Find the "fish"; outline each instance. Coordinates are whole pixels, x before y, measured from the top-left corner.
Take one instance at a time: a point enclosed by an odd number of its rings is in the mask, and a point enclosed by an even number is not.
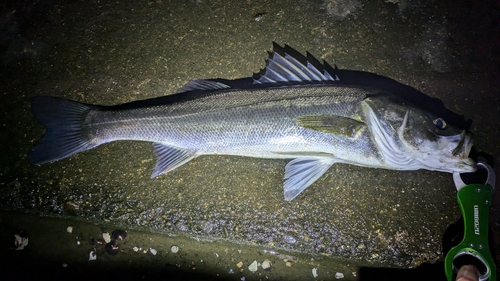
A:
[[[476,171],[476,163],[469,155],[473,143],[472,134],[465,129],[452,125],[437,114],[407,101],[401,94],[364,86],[344,84],[335,72],[274,48],[269,54],[266,67],[253,77],[249,87],[238,87],[212,79],[191,80],[174,94],[168,95],[159,102],[153,99],[111,106],[93,105],[51,96],[37,96],[32,99],[32,111],[37,121],[45,127],[45,132],[29,153],[30,162],[37,165],[57,161],[110,142],[124,140],[152,142],[156,163],[151,178],[170,172],[201,155],[225,155],[277,159],[292,159],[285,165],[283,191],[285,200],[290,201],[317,180],[336,162],[365,167],[408,171],[421,169],[451,173],[467,173]]]

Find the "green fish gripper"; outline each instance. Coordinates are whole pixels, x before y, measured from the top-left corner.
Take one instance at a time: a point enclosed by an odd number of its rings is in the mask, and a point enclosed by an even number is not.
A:
[[[496,266],[489,250],[488,240],[489,222],[489,215],[492,199],[493,188],[487,184],[470,184],[460,189],[457,194],[457,199],[462,213],[464,224],[464,237],[460,244],[452,248],[445,257],[445,270],[448,281],[453,281],[457,273],[461,266],[469,264],[476,266],[480,272],[479,281],[496,281]]]

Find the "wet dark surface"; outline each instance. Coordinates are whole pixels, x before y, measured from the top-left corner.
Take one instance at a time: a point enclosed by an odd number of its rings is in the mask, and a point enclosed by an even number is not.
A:
[[[43,132],[30,113],[30,98],[37,95],[51,95],[91,103],[110,105],[172,94],[192,78],[246,78],[265,66],[264,60],[274,41],[311,54],[343,69],[366,71],[389,77],[440,100],[451,110],[471,119],[475,148],[490,154],[498,166],[500,151],[499,101],[500,71],[500,12],[497,3],[400,1],[396,3],[345,1],[256,1],[241,3],[222,1],[141,1],[135,2],[48,1],[3,4],[0,16],[1,109],[0,146],[0,207],[3,213],[2,245],[11,244],[16,232],[31,225],[38,218],[56,217],[65,224],[89,223],[145,231],[163,239],[196,239],[198,254],[228,248],[228,258],[220,263],[220,272],[228,272],[240,259],[237,249],[243,247],[305,255],[303,262],[287,268],[283,259],[275,259],[281,265],[273,270],[273,279],[312,279],[311,268],[330,273],[318,278],[335,279],[335,272],[343,272],[345,280],[355,279],[352,267],[373,266],[408,268],[443,260],[442,237],[445,229],[460,217],[452,175],[428,171],[400,172],[335,165],[319,180],[291,202],[283,201],[282,178],[286,161],[219,156],[203,156],[166,175],[149,179],[155,162],[150,144],[135,142],[112,143],[52,164],[33,166],[28,161],[27,152]],[[25,262],[28,266],[46,255],[47,268],[61,266],[55,255],[74,255],[88,261],[89,246],[80,252],[58,247],[40,249],[38,244],[31,244],[21,252],[3,248],[2,252],[21,268],[29,250],[40,253]],[[494,237],[500,236],[498,193],[494,197],[491,225]],[[118,267],[118,263],[110,256],[101,261],[103,267]],[[80,264],[84,271],[93,271],[92,263]],[[30,231],[30,240],[46,234]],[[149,262],[126,256],[131,262]],[[204,260],[217,262],[211,253]],[[317,265],[309,259],[320,259],[325,262]],[[199,271],[213,277],[215,272]],[[232,281],[242,276],[228,275]],[[264,13],[257,22],[253,16]],[[247,279],[257,279],[255,275],[246,275]],[[243,274],[250,273],[245,264]],[[11,221],[9,212],[18,219]],[[496,240],[493,247],[500,253]]]

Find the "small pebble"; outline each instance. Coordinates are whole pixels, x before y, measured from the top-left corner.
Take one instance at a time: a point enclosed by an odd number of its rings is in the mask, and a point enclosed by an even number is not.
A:
[[[343,273],[338,272],[335,274],[335,278],[337,279],[341,279],[345,277],[344,276]]]
[[[68,226],[67,228],[67,232],[70,233],[72,233],[73,229],[73,227],[72,226]]]
[[[267,259],[263,261],[261,265],[264,270],[270,270],[271,266],[271,262]]]
[[[238,268],[242,268],[243,264],[244,263],[240,261],[240,262],[236,264]]]
[[[91,251],[89,255],[89,261],[92,261],[97,259],[97,257],[94,251]]]
[[[136,252],[140,251],[139,250],[139,248],[137,247],[133,247],[133,250]]]
[[[312,271],[313,276],[314,278],[318,277],[317,270],[317,268],[313,268]]]
[[[28,244],[28,238],[24,237],[19,236],[21,235],[15,234],[15,239],[14,243],[16,247],[16,250],[23,250]]]
[[[289,267],[293,266],[292,265],[292,262],[288,262],[290,261],[286,262],[286,266]]]
[[[254,260],[253,263],[251,263],[248,267],[248,269],[252,272],[254,272],[258,270],[258,265],[257,261]]]
[[[150,248],[150,252],[154,255],[158,254],[157,253],[157,250],[156,250],[152,248]]]
[[[258,13],[256,14],[252,17],[254,21],[258,22],[262,20],[267,13],[265,12],[260,12],[262,13]]]
[[[171,252],[173,253],[177,253],[179,251],[179,247],[174,245],[171,247]]]
[[[103,234],[102,232],[102,236],[105,242],[105,243],[109,243],[111,241],[111,237],[109,233],[108,232],[104,232]]]

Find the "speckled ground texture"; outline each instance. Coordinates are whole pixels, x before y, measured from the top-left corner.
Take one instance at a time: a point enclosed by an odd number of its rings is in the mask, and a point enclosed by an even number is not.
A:
[[[95,104],[111,105],[172,94],[192,78],[246,78],[263,68],[273,41],[281,45],[287,44],[302,53],[308,52],[342,69],[368,71],[392,78],[441,100],[450,109],[472,120],[476,149],[490,154],[498,167],[500,151],[500,8],[496,1],[469,2],[400,0],[386,1],[329,0],[321,1],[173,1],[54,1],[9,1],[0,7],[0,87],[2,98],[0,105],[0,221],[2,238],[10,240],[0,251],[20,267],[30,251],[54,268],[59,268],[65,258],[85,272],[94,271],[95,264],[87,261],[91,238],[101,233],[88,225],[109,229],[120,228],[134,233],[138,245],[154,237],[165,255],[133,255],[133,242],[121,246],[124,253],[108,257],[102,250],[96,263],[110,270],[121,262],[140,265],[159,274],[173,266],[179,272],[195,272],[204,278],[295,280],[314,279],[311,268],[318,268],[319,279],[336,281],[336,272],[344,273],[344,280],[357,280],[356,271],[361,266],[375,267],[414,268],[426,263],[436,263],[443,259],[442,238],[444,231],[461,216],[451,175],[429,171],[401,172],[356,167],[336,164],[319,180],[291,202],[284,202],[282,188],[285,161],[222,156],[202,156],[172,172],[154,179],[150,178],[155,161],[150,143],[130,142],[111,143],[52,164],[33,166],[28,161],[27,152],[44,131],[30,113],[31,96],[50,95]],[[32,243],[23,252],[9,249],[15,233],[21,230],[38,239],[59,245],[42,250]],[[168,262],[166,255],[171,244],[190,244],[190,254]],[[81,227],[82,245],[77,250],[67,239],[64,224]],[[247,268],[254,256],[271,260],[274,265],[270,271],[249,272]],[[494,198],[491,225],[494,236],[500,237],[498,192]],[[55,221],[56,230],[47,222],[35,228],[32,221]],[[286,266],[286,255],[293,261],[292,267]],[[242,271],[235,265],[242,260],[245,264]],[[497,240],[491,247],[500,252]],[[204,260],[206,266],[194,266]]]

